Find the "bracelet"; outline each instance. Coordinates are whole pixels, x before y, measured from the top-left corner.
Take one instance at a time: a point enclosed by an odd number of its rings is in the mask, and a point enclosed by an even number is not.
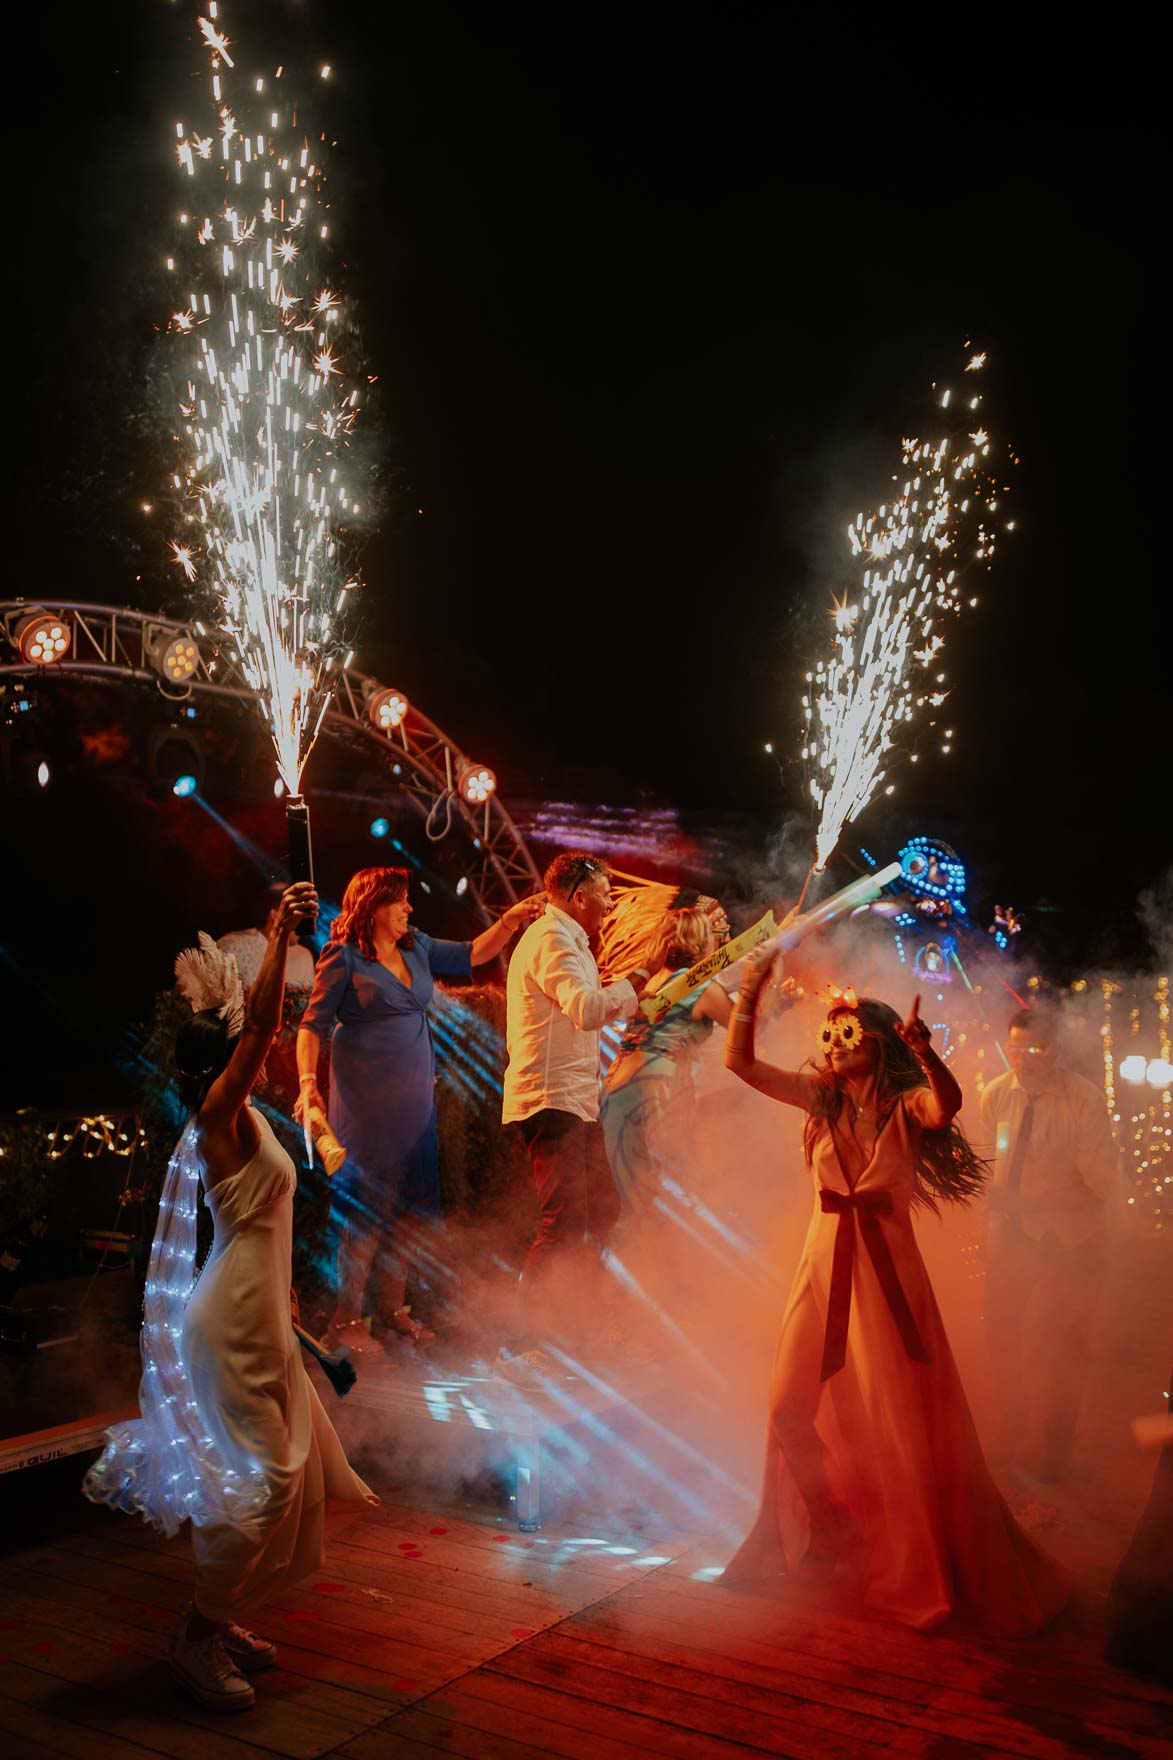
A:
[[[734,1013],[731,1019],[738,1022],[751,1023],[756,1019],[753,1014]]]
[[[649,980],[651,975],[649,971],[641,966],[632,969],[631,977],[638,976],[642,977],[645,981]]]
[[[311,1074],[302,1075],[299,1081],[299,1087],[303,1088],[312,1085],[317,1086],[316,1076]]]

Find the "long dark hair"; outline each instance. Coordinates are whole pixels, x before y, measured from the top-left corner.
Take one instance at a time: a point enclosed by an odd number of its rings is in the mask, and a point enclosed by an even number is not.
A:
[[[921,1131],[912,1202],[938,1212],[938,1200],[965,1205],[981,1192],[990,1165],[975,1152],[961,1128],[952,1122],[947,1128]],[[858,1002],[858,1018],[863,1031],[871,1035],[876,1045],[875,1077],[879,1114],[878,1127],[883,1127],[905,1092],[929,1085],[917,1057],[895,1030],[901,1018],[886,1002],[864,997]],[[835,1129],[843,1109],[846,1088],[828,1065],[816,1068],[819,1079],[804,1129],[804,1146],[808,1167],[812,1161],[815,1138],[823,1120]]]
[[[212,1083],[227,1065],[237,1041],[229,1037],[226,1022],[215,1007],[195,1014],[181,1027],[176,1040],[174,1058],[180,1101],[188,1120],[198,1112]]]

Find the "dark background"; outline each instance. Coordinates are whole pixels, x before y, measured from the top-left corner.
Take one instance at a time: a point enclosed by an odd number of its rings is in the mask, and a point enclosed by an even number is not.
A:
[[[899,435],[922,424],[931,381],[956,378],[966,340],[991,352],[984,419],[1021,459],[1012,479],[1016,530],[963,624],[947,629],[954,752],[901,768],[896,796],[869,809],[859,835],[884,858],[917,830],[946,836],[971,863],[975,908],[1008,898],[1028,914],[1031,961],[1060,972],[1147,956],[1135,906],[1166,868],[1169,706],[1163,602],[1154,570],[1164,346],[1156,328],[1156,112],[1142,45],[1096,39],[1029,44],[1019,27],[914,11],[863,35],[849,14],[814,22],[774,8],[666,9],[250,4],[221,13],[242,68],[333,63],[330,85],[311,88],[338,143],[335,228],[381,402],[377,446],[387,508],[367,547],[358,665],[397,685],[499,777],[504,801],[522,817],[545,800],[681,814],[675,857],[747,898],[806,794],[800,769],[765,756],[798,752],[800,676],[824,633],[837,537],[857,506],[880,498]],[[172,125],[206,66],[190,7],[141,0],[112,11],[45,12],[13,55],[30,108],[10,180],[9,591],[180,610],[165,523],[138,510],[159,491],[166,463],[149,381],[166,294],[155,270],[177,198]],[[218,933],[257,912],[258,877],[237,846],[191,804],[151,801],[132,768],[92,764],[76,723],[43,688],[37,712],[46,745],[64,742],[52,791],[5,805],[12,838],[3,937],[25,1027],[7,1073],[8,1105],[80,1085],[95,1104],[125,1036],[198,921]],[[315,768],[307,779],[354,808],[328,823],[327,882],[374,858],[362,781]],[[240,732],[239,775],[214,806],[263,845],[282,841],[260,751]],[[142,704],[85,711],[91,738],[105,714],[139,750]]]

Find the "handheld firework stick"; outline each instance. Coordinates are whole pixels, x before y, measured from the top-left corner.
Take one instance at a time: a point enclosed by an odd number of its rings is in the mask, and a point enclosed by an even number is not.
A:
[[[316,1340],[294,1322],[293,1330],[302,1348],[319,1363],[339,1398],[344,1398],[357,1381],[357,1374],[349,1353],[345,1351],[334,1354],[326,1352]]]
[[[810,933],[847,912],[872,901],[887,884],[902,873],[901,863],[895,860],[883,868],[863,876],[808,911],[779,926],[770,910],[749,929],[685,973],[672,980],[653,996],[644,1000],[639,1007],[653,1023],[692,988],[729,966],[766,941],[774,940],[779,951],[794,949]]]

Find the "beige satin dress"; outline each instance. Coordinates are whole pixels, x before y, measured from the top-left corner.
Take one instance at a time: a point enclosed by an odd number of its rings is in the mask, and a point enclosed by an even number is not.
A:
[[[262,1114],[252,1111],[262,1140],[246,1166],[205,1193],[215,1224],[214,1245],[184,1314],[182,1349],[199,1412],[224,1462],[241,1472],[260,1469],[270,1494],[259,1512],[238,1525],[192,1526],[196,1608],[210,1620],[234,1619],[320,1566],[329,1505],[372,1506],[379,1500],[353,1471],[306,1371],[290,1319],[291,1243],[295,1169]]]

